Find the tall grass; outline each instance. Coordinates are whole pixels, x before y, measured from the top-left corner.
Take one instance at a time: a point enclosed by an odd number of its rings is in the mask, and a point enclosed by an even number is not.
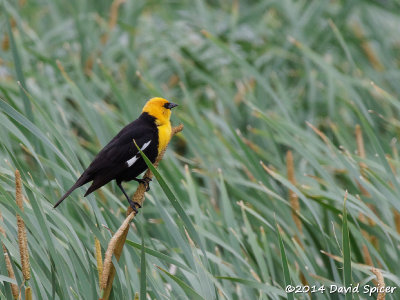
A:
[[[172,123],[184,123],[184,131],[175,136],[159,168],[163,189],[155,179],[141,211],[132,224],[120,261],[112,260],[117,267],[111,298],[116,299],[133,299],[136,293],[157,299],[279,299],[286,296],[285,285],[376,284],[376,279],[390,286],[400,286],[400,207],[399,158],[398,153],[400,74],[399,4],[395,1],[198,1],[73,1],[2,1],[0,11],[0,156],[0,209],[4,220],[0,223],[6,234],[0,238],[10,256],[15,274],[15,282],[7,274],[5,255],[0,250],[0,299],[12,299],[11,282],[24,286],[19,257],[16,213],[25,221],[28,239],[31,277],[29,283],[34,299],[98,299],[100,294],[95,245],[97,239],[104,253],[111,236],[122,224],[127,203],[113,183],[84,199],[84,187],[75,192],[56,210],[51,206],[73,183],[98,151],[125,125],[137,117],[145,101],[152,96],[162,96],[181,105],[173,113]],[[24,195],[28,200],[22,212],[15,203],[14,173],[17,168],[21,173]],[[344,295],[324,293],[287,295],[292,298],[341,299]],[[171,197],[177,200],[193,225],[193,231],[173,204]],[[387,295],[385,299],[399,299],[399,290]],[[136,190],[136,183],[128,183],[129,194]],[[369,296],[354,294],[355,299]]]

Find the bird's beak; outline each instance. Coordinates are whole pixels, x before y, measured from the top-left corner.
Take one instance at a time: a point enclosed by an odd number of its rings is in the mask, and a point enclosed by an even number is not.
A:
[[[170,109],[174,108],[175,107],[179,105],[171,102],[170,102],[167,104],[167,108]]]

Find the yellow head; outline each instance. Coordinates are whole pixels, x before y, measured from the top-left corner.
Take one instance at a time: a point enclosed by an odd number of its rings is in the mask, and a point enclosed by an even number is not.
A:
[[[147,113],[155,118],[158,126],[163,125],[170,122],[171,110],[172,108],[177,106],[177,104],[170,102],[167,100],[162,98],[156,97],[151,99],[145,104],[145,105],[142,111]]]

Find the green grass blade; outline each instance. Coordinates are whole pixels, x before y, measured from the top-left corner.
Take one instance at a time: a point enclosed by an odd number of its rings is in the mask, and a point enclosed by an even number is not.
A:
[[[181,268],[186,271],[191,271],[191,269],[189,268],[184,264],[171,257],[164,254],[158,251],[151,249],[147,247],[144,247],[144,251],[149,255],[156,257],[161,260],[166,262],[167,263],[173,264],[180,268]],[[136,243],[130,240],[126,240],[126,244],[131,246],[137,249],[141,249],[141,244]]]
[[[146,253],[144,243],[143,233],[142,233],[141,252],[141,261],[140,259],[141,264],[140,273],[140,300],[146,300],[146,294],[147,288],[146,279],[147,281],[146,272]]]
[[[15,42],[14,35],[11,29],[10,21],[8,17],[6,17],[6,21],[7,29],[10,41],[10,44],[13,56],[15,68],[18,80],[19,81],[21,86],[19,87],[20,91],[21,98],[23,99],[24,104],[25,112],[29,120],[33,122],[34,121],[34,117],[31,104],[24,90],[28,90],[26,85],[25,80],[22,69],[22,65],[19,53]]]
[[[184,223],[191,237],[199,246],[203,253],[205,257],[207,257],[201,240],[189,217],[185,212],[183,208],[177,200],[175,196],[163,178],[147,157],[141,150],[137,145],[136,142],[134,142],[143,159],[145,160],[146,164],[156,178],[167,197],[174,208]]]
[[[17,284],[16,280],[6,276],[2,275],[0,275],[0,282],[2,283],[6,282],[14,284]]]
[[[177,277],[171,274],[162,268],[158,266],[156,267],[163,272],[165,274],[176,282],[184,291],[189,298],[189,299],[200,300],[204,300],[204,298],[202,297],[194,290],[183,281]]]
[[[246,286],[258,289],[270,295],[273,295],[286,296],[286,293],[282,290],[278,288],[265,284],[256,281],[252,281],[247,279],[233,277],[221,276],[217,276],[217,278],[230,281],[233,282],[242,284]]]
[[[344,198],[343,209],[343,223],[342,227],[343,259],[343,264],[344,270],[343,269],[344,282],[344,286],[349,288],[352,283],[352,268],[351,263],[350,242],[348,226],[347,213],[346,207],[347,193],[346,191],[346,194]],[[346,293],[345,298],[346,300],[351,299],[352,299],[352,297],[351,293]]]
[[[292,285],[292,282],[289,270],[287,257],[286,254],[282,238],[279,230],[280,230],[277,223],[276,224],[276,232],[278,236],[280,252],[281,256],[281,261],[283,269],[285,283],[285,287],[286,286]],[[292,300],[294,300],[294,296],[293,293],[287,293],[287,299]]]

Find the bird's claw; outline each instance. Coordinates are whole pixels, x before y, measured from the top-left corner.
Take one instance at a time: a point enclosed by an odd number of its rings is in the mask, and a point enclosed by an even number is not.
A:
[[[138,208],[141,208],[141,205],[137,202],[135,202],[131,200],[132,201],[129,201],[130,206],[135,213],[135,216],[138,212]]]
[[[150,181],[151,181],[153,180],[149,177],[144,177],[144,178],[139,180],[139,183],[143,184],[144,186],[145,184],[146,190],[147,193],[150,189]]]

